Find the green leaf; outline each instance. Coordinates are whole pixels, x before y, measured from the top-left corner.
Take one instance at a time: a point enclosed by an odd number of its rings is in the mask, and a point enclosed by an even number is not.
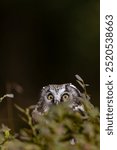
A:
[[[15,103],[15,107],[21,112],[25,114],[25,110],[16,104]]]
[[[75,76],[77,80],[81,82],[82,83],[84,83],[83,79],[77,74]]]

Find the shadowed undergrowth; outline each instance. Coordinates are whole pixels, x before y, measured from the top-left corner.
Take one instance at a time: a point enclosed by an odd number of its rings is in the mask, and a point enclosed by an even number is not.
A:
[[[93,106],[89,101],[89,97],[86,91],[86,85],[82,79],[78,76],[77,77],[76,75],[78,83],[83,87],[84,91],[81,96],[81,101],[84,105],[85,111],[86,109],[86,113],[83,117],[79,112],[73,112],[67,105],[67,103],[61,104],[62,105],[53,106],[48,112],[44,114],[39,116],[38,121],[37,123],[34,123],[30,114],[31,114],[31,107],[24,109],[23,109],[16,105],[17,109],[21,112],[21,118],[25,121],[28,126],[29,127],[20,129],[19,133],[15,134],[11,134],[11,132],[9,128],[4,125],[1,126],[0,133],[0,149],[3,150],[66,150],[64,149],[71,150],[99,150],[100,144],[100,126],[99,113],[98,109]]]

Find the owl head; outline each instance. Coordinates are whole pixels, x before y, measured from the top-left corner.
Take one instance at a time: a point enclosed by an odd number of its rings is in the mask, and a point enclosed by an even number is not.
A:
[[[80,103],[79,98],[81,94],[79,90],[74,85],[70,83],[65,83],[67,84],[51,84],[42,88],[40,95],[40,98],[38,104],[39,108],[38,106],[38,111],[40,111],[40,110],[44,112],[48,111],[48,110],[52,105],[56,105],[64,102],[68,102],[70,107],[74,110],[77,111],[80,107]],[[81,108],[82,110],[82,107]]]
[[[67,84],[51,84],[42,88],[40,95],[39,100],[35,108],[32,113],[32,116],[35,121],[37,120],[38,116],[39,115],[43,113],[48,111],[51,107],[51,106],[61,104],[65,102],[68,102],[69,107],[72,108],[73,111],[77,111],[82,112],[84,111],[84,108],[79,99],[80,96],[81,98],[81,94],[79,90],[74,85],[70,83],[65,83]]]
[[[70,101],[74,99],[75,98],[80,96],[80,92],[74,85],[70,83],[65,83],[67,84],[61,84],[59,85],[55,84],[51,84],[47,86],[43,87],[43,88],[41,92],[41,96],[40,97],[44,99],[42,100],[49,104],[58,104],[64,102]]]

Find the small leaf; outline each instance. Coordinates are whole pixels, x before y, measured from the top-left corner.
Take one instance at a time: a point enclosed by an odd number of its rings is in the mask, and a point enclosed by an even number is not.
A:
[[[15,103],[15,107],[21,112],[25,114],[25,110],[21,108],[21,107],[16,104]]]
[[[14,94],[6,94],[5,96],[9,98],[14,98]]]
[[[2,102],[6,97],[10,98],[14,98],[14,94],[6,94],[2,97],[0,97],[0,102]]]
[[[10,134],[10,133],[7,129],[4,134],[5,134],[5,138],[9,138]]]
[[[84,89],[85,89],[85,85],[78,80],[77,79],[78,84]]]
[[[91,86],[89,84],[85,84],[85,86]]]
[[[1,129],[3,132],[12,130],[10,129],[6,126],[7,125],[2,124],[2,129]]]
[[[77,74],[76,76],[75,74],[76,79],[81,82],[84,83],[83,79]]]
[[[19,116],[26,124],[28,121],[28,120],[22,116],[20,114]]]

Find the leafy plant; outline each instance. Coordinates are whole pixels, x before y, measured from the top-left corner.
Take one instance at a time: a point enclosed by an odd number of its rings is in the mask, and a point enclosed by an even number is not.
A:
[[[20,107],[16,105],[17,109],[22,113],[21,118],[25,121],[28,126],[27,128],[20,129],[20,132],[15,136],[10,134],[10,130],[7,130],[9,129],[2,126],[2,128],[0,134],[0,139],[5,139],[1,143],[1,150],[66,150],[64,149],[71,150],[99,150],[100,140],[100,126],[99,113],[98,109],[93,106],[90,102],[89,100],[90,98],[86,90],[87,84],[85,84],[83,80],[80,76],[76,75],[77,81],[83,89],[84,92],[81,95],[80,99],[83,104],[86,111],[86,113],[83,117],[79,112],[73,112],[68,106],[67,108],[67,103],[61,104],[62,105],[53,106],[48,112],[44,114],[39,116],[37,124],[36,122],[35,124],[31,116],[31,113],[33,106],[28,107],[30,108],[23,109]]]

